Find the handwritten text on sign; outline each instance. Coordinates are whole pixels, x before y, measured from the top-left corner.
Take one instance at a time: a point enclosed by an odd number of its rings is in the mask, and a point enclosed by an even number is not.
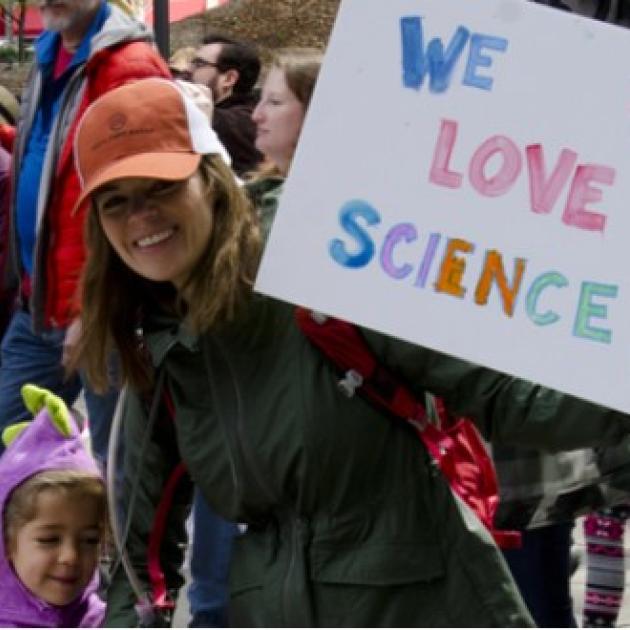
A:
[[[586,205],[602,200],[602,191],[597,185],[613,185],[615,178],[615,169],[606,165],[578,163],[578,153],[565,147],[551,171],[547,171],[543,146],[539,143],[527,145],[523,151],[507,136],[495,135],[486,139],[470,157],[467,174],[470,186],[481,196],[496,197],[509,193],[526,163],[532,212],[549,215],[554,209],[562,193],[568,191],[561,217],[563,223],[580,229],[605,231],[606,215],[588,209]],[[490,68],[492,60],[483,49],[505,52],[508,47],[508,39],[470,32],[460,25],[445,50],[441,40],[433,39],[424,52],[422,20],[415,16],[401,19],[403,74],[405,88],[420,89],[427,74],[430,78],[429,89],[435,93],[447,90],[457,62],[469,41],[468,60],[462,84],[472,88],[492,90],[492,77],[478,75],[478,67]],[[396,281],[412,277],[414,286],[423,289],[434,266],[438,245],[442,239],[447,238],[446,252],[437,266],[435,291],[463,298],[467,291],[463,284],[466,267],[466,255],[475,253],[475,244],[463,238],[450,238],[437,233],[429,234],[417,260],[413,262],[396,263],[393,256],[407,244],[419,241],[418,228],[411,222],[395,224],[388,231],[380,247],[379,260],[383,271]],[[381,213],[366,201],[354,200],[347,203],[340,212],[340,223],[353,242],[352,250],[342,239],[334,239],[330,245],[330,255],[338,264],[352,268],[368,266],[376,254],[376,246],[367,227],[381,223]],[[514,259],[511,284],[507,279],[502,252],[486,249],[483,269],[474,289],[474,303],[486,305],[492,284],[496,283],[501,296],[505,314],[509,317],[513,315],[516,298],[521,290],[527,259]],[[577,336],[609,344],[611,337],[611,330],[596,327],[590,322],[594,318],[606,318],[607,305],[595,302],[595,298],[615,298],[619,289],[615,285],[583,281],[577,306],[573,332]],[[463,186],[464,174],[450,170],[451,157],[456,146],[458,121],[442,119],[428,177],[431,184],[456,189]],[[542,292],[551,288],[561,289],[569,285],[569,280],[556,270],[546,272],[533,279],[526,293],[525,308],[529,320],[540,326],[553,324],[561,317],[553,311],[539,312],[538,301]],[[489,162],[497,156],[501,159],[499,167],[491,176],[487,174]]]
[[[630,32],[520,0],[422,0],[344,0],[258,277],[256,289],[421,344],[612,406],[630,411],[630,281],[625,270],[630,211],[630,79],[610,72],[620,55],[630,55]]]

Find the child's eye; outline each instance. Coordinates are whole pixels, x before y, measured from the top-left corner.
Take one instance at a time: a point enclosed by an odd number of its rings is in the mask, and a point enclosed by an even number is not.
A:
[[[100,537],[98,536],[92,536],[82,539],[81,543],[84,545],[92,547],[93,546],[97,546],[100,542]]]
[[[59,543],[59,538],[55,536],[51,536],[49,537],[42,537],[36,538],[36,542],[41,545],[47,546],[51,546]]]

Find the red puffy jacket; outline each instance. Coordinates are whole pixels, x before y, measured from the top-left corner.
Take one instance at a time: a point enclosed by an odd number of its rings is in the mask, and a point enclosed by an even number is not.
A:
[[[83,69],[68,84],[64,104],[58,113],[59,131],[56,163],[43,169],[41,182],[48,181],[48,196],[44,207],[43,220],[39,222],[31,284],[30,308],[35,332],[52,327],[67,327],[78,312],[77,285],[86,254],[83,233],[87,204],[74,214],[72,212],[81,189],[73,157],[73,144],[76,128],[85,109],[102,94],[127,82],[148,77],[171,77],[168,67],[150,42],[150,37],[144,26],[132,20],[116,7],[112,7],[110,15],[99,32],[92,40],[92,52]],[[41,71],[35,67],[24,93],[22,108],[22,122],[18,128],[14,143],[14,164],[13,173],[14,191],[24,149],[41,91]],[[23,273],[20,264],[16,230],[13,226],[11,237],[11,258],[7,285],[20,284]],[[11,141],[11,136],[5,129],[0,138],[7,146]],[[15,191],[12,200],[12,216],[15,211]]]

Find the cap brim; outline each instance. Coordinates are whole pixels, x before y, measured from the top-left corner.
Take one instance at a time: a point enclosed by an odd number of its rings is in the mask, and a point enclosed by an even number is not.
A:
[[[157,152],[138,154],[118,160],[95,175],[82,191],[73,209],[73,215],[91,194],[97,189],[110,182],[125,178],[148,178],[173,181],[183,180],[193,175],[200,163],[202,155],[196,153],[174,152]]]

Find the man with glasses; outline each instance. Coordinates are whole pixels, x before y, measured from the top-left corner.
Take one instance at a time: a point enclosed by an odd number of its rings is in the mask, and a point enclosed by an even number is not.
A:
[[[192,82],[207,86],[210,90],[214,101],[213,126],[232,159],[232,167],[239,177],[255,169],[263,158],[255,147],[256,130],[251,115],[258,99],[254,90],[260,71],[260,60],[254,48],[248,44],[219,34],[212,34],[205,37],[190,64]]]

